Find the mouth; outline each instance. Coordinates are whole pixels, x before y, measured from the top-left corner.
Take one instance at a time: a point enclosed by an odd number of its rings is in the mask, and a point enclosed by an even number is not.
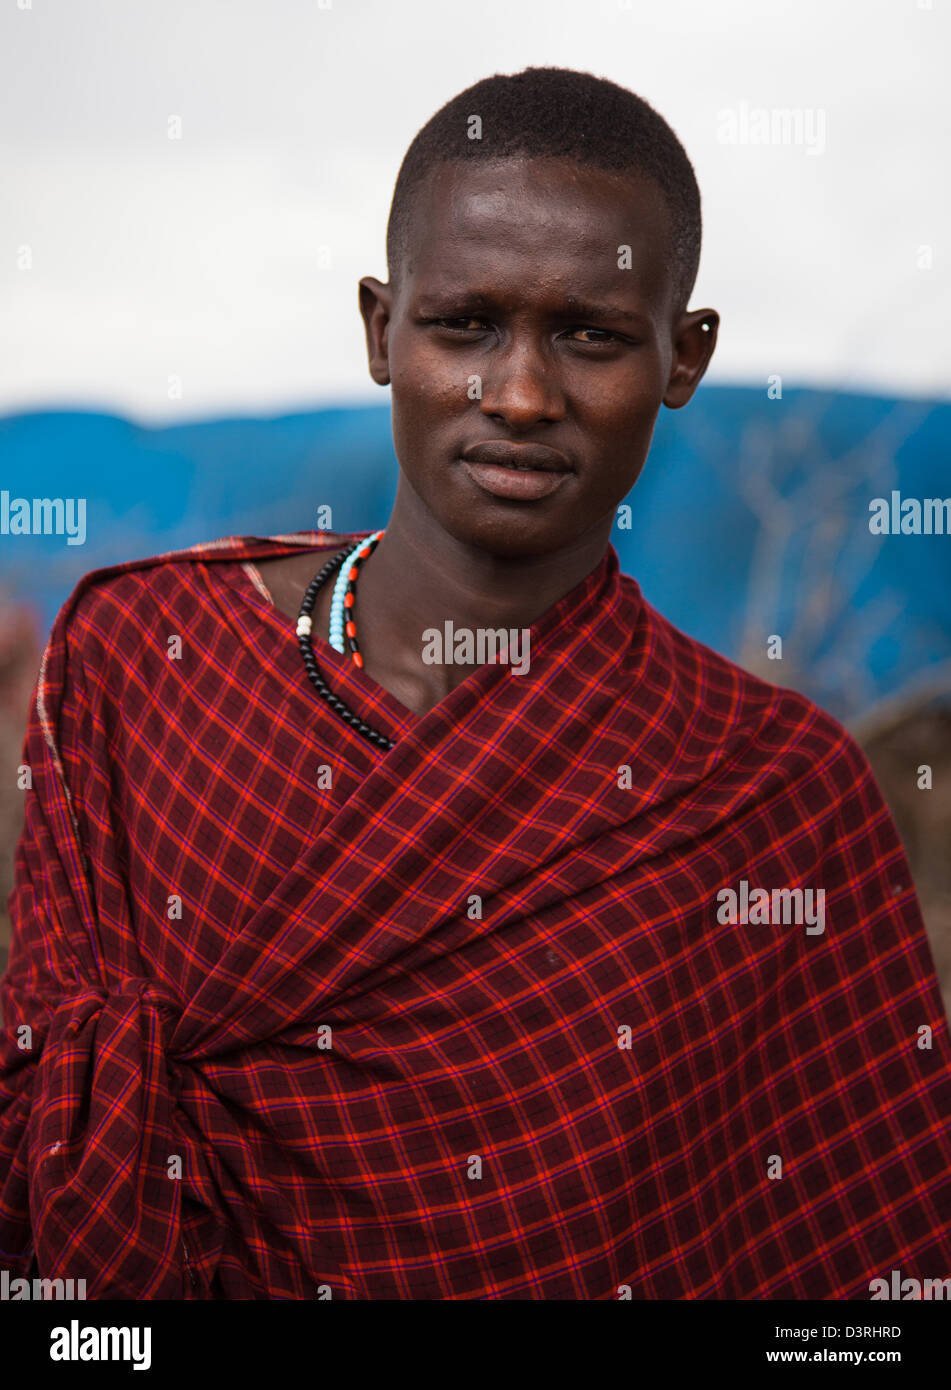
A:
[[[467,447],[461,455],[461,461],[470,478],[481,490],[499,498],[524,501],[538,500],[555,492],[573,471],[567,458],[557,450],[538,444],[518,444],[501,441],[486,441]]]

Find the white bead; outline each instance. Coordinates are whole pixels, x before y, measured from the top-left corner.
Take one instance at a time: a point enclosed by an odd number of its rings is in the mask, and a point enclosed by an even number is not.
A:
[[[298,618],[296,629],[297,636],[306,635],[310,635],[312,631],[312,617],[305,615]]]

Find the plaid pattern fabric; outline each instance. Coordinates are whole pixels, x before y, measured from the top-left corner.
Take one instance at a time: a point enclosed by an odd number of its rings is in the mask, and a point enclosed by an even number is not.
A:
[[[236,538],[87,574],[58,616],[43,659],[24,752],[34,778],[17,855],[0,1074],[0,1257],[13,1273],[86,1279],[90,1298],[867,1298],[874,1277],[951,1277],[951,1040],[905,857],[865,759],[839,725],[800,695],[764,684],[680,633],[649,607],[610,547],[602,563],[533,626],[530,672],[486,663],[420,718],[315,636],[321,669],[337,693],[398,743],[385,754],[350,732],[308,685],[291,622],[259,592],[245,561],[305,549],[337,549],[355,536],[303,533],[281,538]],[[824,889],[826,928],[722,923],[718,893],[743,881],[768,889]]]

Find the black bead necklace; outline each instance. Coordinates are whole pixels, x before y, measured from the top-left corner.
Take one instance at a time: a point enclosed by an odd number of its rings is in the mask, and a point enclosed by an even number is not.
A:
[[[345,551],[328,560],[312,580],[305,593],[298,617],[296,629],[301,652],[308,678],[318,693],[341,719],[374,745],[389,750],[395,746],[395,742],[369,725],[332,691],[319,672],[311,638],[313,609],[318,591],[328,578],[338,570],[351,552]],[[348,588],[351,593],[355,593],[355,579],[351,578]]]

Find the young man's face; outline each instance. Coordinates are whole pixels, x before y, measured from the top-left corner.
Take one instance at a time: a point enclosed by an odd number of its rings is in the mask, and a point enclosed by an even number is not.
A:
[[[663,196],[650,181],[603,172],[558,159],[513,159],[437,166],[415,203],[410,245],[396,286],[361,280],[361,306],[367,329],[371,374],[379,383],[391,382],[394,441],[403,477],[426,510],[456,539],[501,556],[549,554],[589,536],[607,542],[617,505],[635,483],[646,458],[660,404],[679,407],[688,401],[711,356],[717,330],[713,311],[677,315],[669,254],[670,216]],[[537,465],[530,472],[506,466],[517,461]]]

